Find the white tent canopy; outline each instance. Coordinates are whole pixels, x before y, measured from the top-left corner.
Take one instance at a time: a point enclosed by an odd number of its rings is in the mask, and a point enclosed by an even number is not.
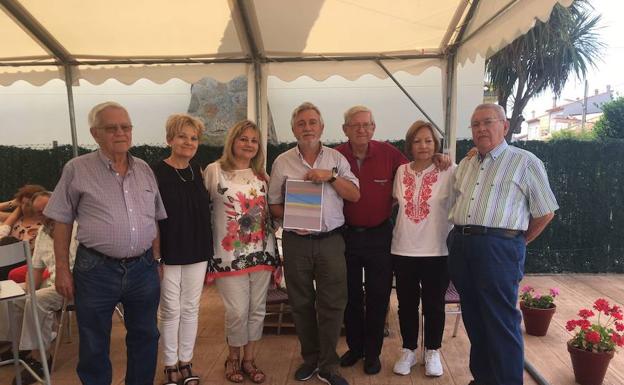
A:
[[[142,77],[161,84],[174,77],[193,83],[206,75],[224,82],[242,74],[249,74],[250,95],[249,113],[266,129],[266,79],[269,74],[288,81],[304,75],[321,81],[332,75],[340,75],[348,79],[356,79],[365,74],[386,77],[397,71],[419,74],[430,66],[440,67],[445,75],[442,83],[445,88],[445,131],[452,141],[452,125],[455,69],[466,61],[488,56],[531,28],[536,19],[546,20],[556,2],[568,7],[572,0],[232,0],[136,0],[132,1],[114,0],[0,0],[0,37],[0,85],[9,85],[20,79],[39,86],[54,78],[64,79],[68,83],[69,105],[72,114],[71,85],[82,79],[98,85],[111,77],[129,85]]]

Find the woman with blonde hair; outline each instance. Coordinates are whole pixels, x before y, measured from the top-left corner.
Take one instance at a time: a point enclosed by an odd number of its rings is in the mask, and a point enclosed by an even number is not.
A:
[[[279,258],[276,253],[274,234],[266,198],[268,178],[264,170],[264,152],[260,142],[260,131],[255,124],[247,119],[237,123],[228,131],[222,157],[204,170],[204,179],[212,201],[212,212],[214,255],[208,279],[214,279],[225,306],[226,337],[230,352],[225,363],[225,376],[228,381],[239,383],[244,380],[243,374],[247,375],[253,383],[263,383],[267,377],[256,365],[254,359],[254,345],[262,336],[267,291],[273,272],[279,264]]]
[[[200,120],[186,114],[176,114],[169,117],[166,123],[166,140],[171,150],[171,155],[153,166],[159,189],[168,217],[159,221],[160,247],[154,249],[155,258],[160,252],[162,273],[159,319],[162,351],[166,378],[165,385],[181,384],[188,385],[199,385],[199,377],[192,373],[192,359],[198,325],[199,303],[208,262],[213,253],[210,213],[210,198],[203,181],[200,166],[191,160],[196,154],[204,125]]]
[[[447,267],[448,250],[446,244],[446,239],[452,227],[448,219],[451,201],[452,176],[456,166],[454,165],[445,170],[438,169],[433,161],[434,155],[440,151],[440,141],[431,124],[423,121],[416,121],[408,130],[405,141],[405,152],[411,162],[398,167],[394,180],[393,195],[399,205],[396,224],[394,228],[391,249],[399,309],[399,320],[401,335],[403,341],[401,358],[394,365],[393,372],[407,376],[416,362],[419,320],[419,302],[422,295],[424,323],[425,371],[426,376],[441,376],[443,372],[439,350],[441,345],[445,319],[444,298],[449,282]]]

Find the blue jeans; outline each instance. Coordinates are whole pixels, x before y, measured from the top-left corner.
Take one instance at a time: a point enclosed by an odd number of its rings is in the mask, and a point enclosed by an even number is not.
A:
[[[521,385],[523,381],[523,368],[524,364],[523,341],[520,324],[521,315],[516,306],[518,298],[518,287],[524,273],[525,249],[525,239],[523,234],[511,239],[493,235],[463,235],[453,230],[449,235],[449,270],[452,280],[460,295],[463,320],[471,343],[470,358],[470,370],[475,380],[480,383],[491,385]]]
[[[127,262],[118,262],[103,258],[79,246],[73,272],[75,288],[75,302],[80,341],[77,373],[82,383],[90,385],[110,385],[112,380],[112,369],[109,357],[112,316],[117,303],[123,303],[126,330],[127,366],[125,381],[127,385],[153,384],[157,360],[159,332],[157,326],[157,311],[160,295],[160,285],[157,267],[150,249],[140,258]]]

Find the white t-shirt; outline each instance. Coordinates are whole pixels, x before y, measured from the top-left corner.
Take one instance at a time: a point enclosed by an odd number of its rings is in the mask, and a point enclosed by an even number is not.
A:
[[[49,234],[44,231],[42,225],[39,230],[35,240],[34,250],[32,256],[32,262],[33,268],[38,268],[40,269],[47,268],[50,276],[46,281],[42,282],[41,287],[46,287],[54,285],[56,275],[55,258],[53,243],[53,239]],[[74,221],[71,237],[69,252],[69,262],[70,270],[73,270],[76,252],[78,244],[76,237],[77,223]]]
[[[394,181],[393,196],[398,202],[399,208],[397,219],[393,232],[391,253],[396,255],[420,257],[447,256],[448,250],[446,240],[452,226],[448,219],[448,214],[451,206],[452,176],[457,165],[453,165],[444,171],[440,171],[433,164],[423,171],[416,173],[411,169],[411,162],[400,166],[397,170]]]

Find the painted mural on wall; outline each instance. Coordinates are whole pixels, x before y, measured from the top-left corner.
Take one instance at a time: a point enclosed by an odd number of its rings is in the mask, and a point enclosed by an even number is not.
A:
[[[223,145],[227,129],[237,122],[247,117],[247,80],[245,76],[240,76],[226,83],[222,83],[210,78],[204,78],[191,85],[191,99],[188,109],[188,113],[201,119],[205,125],[206,131],[201,142],[212,145]],[[276,134],[269,109],[269,142],[275,142]]]

